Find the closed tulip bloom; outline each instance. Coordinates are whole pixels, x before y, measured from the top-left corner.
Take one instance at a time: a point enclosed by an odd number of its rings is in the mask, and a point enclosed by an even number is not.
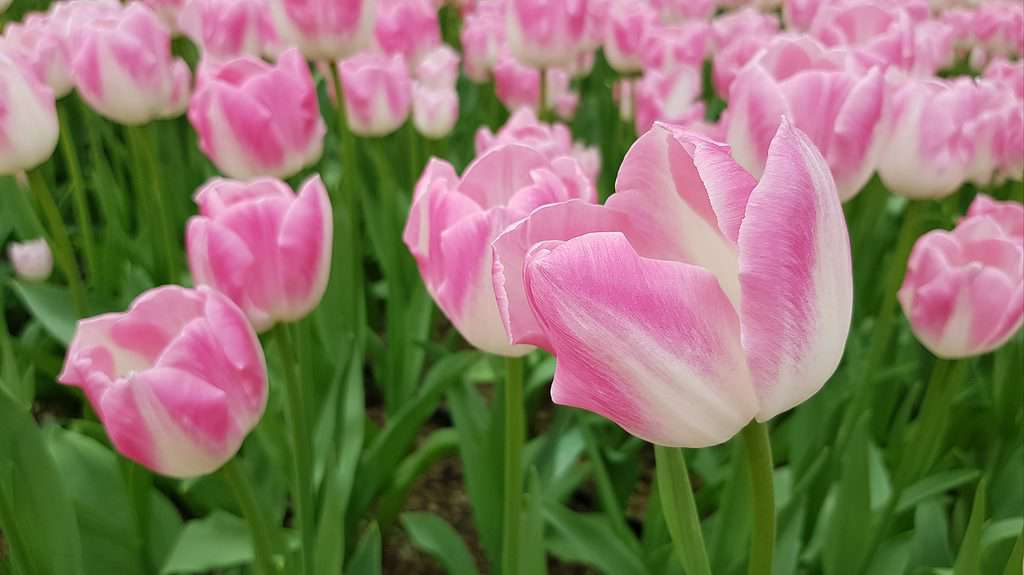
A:
[[[214,290],[164,286],[141,294],[126,312],[105,314],[80,321],[68,351],[59,382],[83,389],[116,449],[126,457],[158,473],[179,478],[195,477],[213,472],[232,457],[263,414],[267,398],[267,376],[262,350],[255,333],[238,307]]]
[[[459,101],[457,92],[452,88],[437,88],[415,81],[413,88],[412,108],[413,124],[419,133],[429,138],[438,139],[448,135],[454,127],[458,119],[459,111]]]
[[[52,155],[58,141],[58,120],[53,92],[31,72],[26,64],[0,53],[0,175],[16,173],[33,168],[44,162]]]
[[[694,68],[681,68],[673,72],[661,73],[653,70],[646,73],[643,78],[636,83],[635,90],[636,130],[639,135],[650,129],[657,120],[677,124],[686,124],[704,117],[705,109],[703,102],[699,102],[702,88],[700,72]]]
[[[71,74],[71,54],[67,39],[61,34],[60,23],[55,23],[49,14],[35,13],[26,16],[22,23],[12,22],[5,27],[3,35],[0,39],[0,50],[15,54],[29,64],[35,75],[53,90],[55,97],[59,98],[67,94],[73,88],[73,80]]]
[[[507,0],[505,8],[506,16],[506,36],[510,53],[524,64],[539,68],[570,66],[582,50],[588,28],[588,0]]]
[[[663,22],[674,24],[689,20],[707,20],[711,18],[715,11],[718,2],[714,0],[649,0],[658,12]]]
[[[204,60],[225,60],[241,56],[258,57],[264,53],[268,43],[273,40],[275,34],[269,15],[269,8],[264,0],[189,0],[179,16],[179,24],[182,31],[202,49]]]
[[[363,53],[341,62],[338,67],[344,94],[344,102],[349,126],[354,133],[365,136],[383,136],[395,131],[403,124],[408,117],[411,109],[412,87],[409,71],[405,59],[401,55],[388,56],[380,54]]]
[[[177,32],[178,28],[178,20],[180,13],[186,5],[187,0],[141,0],[141,2],[151,9],[161,20],[168,29]]]
[[[997,58],[990,62],[984,70],[984,78],[992,82],[1005,87],[1011,90],[1016,94],[1018,98],[1024,100],[1024,60],[1019,60],[1015,62],[1011,62],[1004,58]]]
[[[304,317],[317,307],[326,289],[330,266],[332,239],[332,210],[326,190],[319,176],[313,176],[304,183],[297,195],[282,181],[271,179],[260,179],[248,183],[219,179],[208,182],[194,196],[200,212],[188,222],[186,237],[189,264],[196,284],[209,286],[223,293],[241,308],[257,331],[266,331],[278,322],[294,322]]]
[[[509,56],[505,56],[498,61],[493,70],[496,96],[506,109],[513,111],[523,108],[529,108],[536,111],[540,98],[540,72],[536,69],[528,66]]]
[[[753,419],[764,421],[801,403],[818,391],[838,366],[846,341],[852,313],[852,279],[850,250],[843,213],[828,167],[809,139],[784,120],[772,142],[765,171],[758,182],[731,158],[727,146],[659,125],[636,141],[622,163],[614,194],[604,207],[568,202],[541,208],[509,228],[494,241],[494,284],[503,320],[514,343],[537,345],[553,353],[557,361],[551,392],[553,401],[603,414],[637,437],[665,446],[701,447],[725,442]]]
[[[488,80],[494,67],[498,62],[505,44],[504,3],[500,0],[481,0],[475,9],[464,16],[460,37],[463,50],[464,66],[466,75],[475,82],[481,83]]]
[[[431,0],[380,0],[375,28],[375,36],[380,48],[389,54],[402,54],[411,65],[415,65],[428,52],[441,44],[441,33],[437,10]]]
[[[710,27],[706,22],[696,21],[674,26],[654,26],[647,36],[643,53],[644,69],[655,69],[663,73],[669,73],[684,68],[690,68],[702,66],[711,44],[712,36]]]
[[[88,104],[102,115],[116,122],[127,125],[139,125],[158,118],[172,117],[181,113],[187,105],[190,83],[190,71],[183,60],[172,56],[169,32],[152,11],[140,3],[132,3],[115,16],[96,19],[83,26],[76,36],[81,41],[75,45],[72,63],[72,72],[78,92]]]
[[[416,80],[422,84],[437,88],[455,88],[459,74],[459,54],[453,49],[446,45],[442,45],[428,52],[417,65],[415,70]]]
[[[934,354],[943,358],[961,358],[983,354],[998,348],[1018,330],[1024,321],[1024,206],[1018,202],[998,202],[980,194],[972,204],[967,215],[953,231],[935,230],[923,235],[914,246],[899,297],[903,309],[917,338]]]
[[[459,179],[452,165],[442,160],[432,159],[417,184],[403,239],[415,259],[428,290],[443,312],[469,343],[482,350],[504,356],[520,356],[531,350],[529,346],[511,344],[502,325],[491,280],[492,268],[491,243],[507,225],[527,215],[535,208],[545,204],[576,198],[591,202],[596,199],[595,190],[576,161],[566,155],[551,161],[538,151],[525,146],[513,144],[495,148],[478,157]]]
[[[845,60],[846,54],[826,51],[821,45],[807,37],[778,37],[768,45],[752,63],[741,70],[732,84],[729,96],[730,122],[728,140],[737,161],[753,175],[759,176],[764,168],[771,140],[783,115],[789,117],[796,127],[808,135],[829,163],[841,198],[845,201],[857,194],[874,173],[883,141],[885,124],[885,83],[879,68],[873,68],[865,72],[851,68]]]
[[[20,243],[12,242],[8,249],[8,255],[15,272],[18,278],[26,281],[37,282],[45,281],[51,275],[53,267],[53,254],[45,238],[40,238]]]
[[[297,50],[291,48],[273,66],[262,60],[249,57],[235,59],[221,65],[202,65],[198,77],[197,89],[189,104],[188,118],[198,135],[200,147],[222,173],[234,178],[248,179],[260,176],[288,177],[320,158],[326,127],[319,112],[316,90],[309,68]]]
[[[370,45],[373,39],[377,0],[269,0],[274,24],[278,33],[286,43],[297,46],[307,58],[315,60],[335,60],[348,57]]]
[[[605,25],[603,46],[605,55],[610,65],[616,70],[623,73],[635,72],[642,69],[644,51],[648,34],[656,24],[657,14],[649,4],[632,0],[611,0]]]

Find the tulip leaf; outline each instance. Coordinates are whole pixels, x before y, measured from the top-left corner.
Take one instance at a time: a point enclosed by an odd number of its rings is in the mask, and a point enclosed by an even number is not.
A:
[[[835,507],[832,511],[824,541],[823,560],[825,575],[853,575],[862,567],[872,530],[864,527],[872,524],[871,503],[871,472],[869,432],[870,413],[866,412],[859,417],[854,427],[849,447],[842,462],[840,478],[837,487]]]
[[[34,284],[16,281],[11,281],[12,288],[32,314],[42,325],[46,331],[64,345],[68,345],[73,337],[77,320],[77,315],[67,289],[46,284]]]
[[[919,503],[934,496],[939,495],[976,480],[981,474],[979,470],[969,469],[961,469],[940,472],[927,477],[913,484],[902,493],[897,508],[898,512],[908,511],[913,508]]]
[[[953,575],[970,575],[982,572],[982,539],[987,503],[987,482],[983,479],[979,484],[974,500],[970,517],[953,570]]]
[[[606,518],[596,514],[583,514],[574,512],[555,502],[545,502],[544,514],[553,531],[548,543],[552,552],[564,560],[591,565],[607,575],[646,575],[648,571],[644,563],[628,544],[620,538]]]
[[[253,550],[248,526],[241,518],[222,511],[216,511],[207,517],[187,522],[167,560],[160,571],[162,575],[203,572],[216,569],[222,569],[250,563],[253,558]]]
[[[82,573],[82,551],[74,508],[54,459],[46,445],[43,434],[30,413],[21,408],[4,390],[0,389],[0,470],[7,469],[0,477],[0,527],[6,533],[14,534],[20,546],[12,551],[20,557],[15,557],[16,563],[27,567],[26,572],[32,575],[78,575]]]
[[[352,555],[351,561],[345,572],[355,575],[380,575],[382,571],[382,543],[380,530],[376,523],[372,523],[360,540]]]
[[[531,466],[528,480],[526,510],[522,517],[520,548],[522,552],[520,560],[520,575],[547,575],[547,565],[544,542],[543,489],[537,469]]]
[[[413,544],[417,548],[433,557],[443,565],[447,573],[454,575],[477,575],[479,571],[469,550],[462,538],[454,528],[442,518],[432,513],[422,512],[412,512],[402,514],[401,521]]]

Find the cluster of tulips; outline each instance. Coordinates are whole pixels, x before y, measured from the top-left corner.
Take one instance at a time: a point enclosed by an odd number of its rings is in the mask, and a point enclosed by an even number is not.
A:
[[[140,573],[180,573],[247,565],[260,575],[380,572],[381,542],[420,473],[458,445],[484,558],[502,575],[541,573],[547,552],[612,573],[752,573],[901,574],[917,567],[953,567],[956,574],[1018,572],[1024,560],[1024,410],[1018,333],[1024,320],[1024,7],[1015,1],[837,0],[197,0],[62,0],[33,11],[7,6],[0,55],[0,242],[12,236],[0,277],[23,304],[0,308],[0,574],[107,573],[73,524],[58,533],[35,518],[39,476],[59,485],[42,516],[64,499],[86,533],[83,487],[60,486],[77,450],[114,450],[126,459],[111,472],[127,499]],[[458,575],[475,572],[474,559],[449,526],[411,513],[402,520],[416,544]],[[643,441],[655,445],[656,490],[639,539],[622,511],[636,475],[613,470],[616,461],[635,461]],[[237,509],[246,551],[229,559],[190,555],[214,523],[197,509]],[[958,553],[936,558],[916,536],[899,538],[909,509],[917,526],[953,513]],[[173,499],[195,530],[173,519],[174,542],[154,552],[151,497]],[[604,520],[589,525],[559,502],[592,475]],[[42,414],[34,392],[57,380],[76,408],[71,416]],[[548,382],[557,413],[555,430],[534,434],[535,390]],[[234,500],[196,505],[191,488],[214,476],[228,485]],[[416,432],[434,412],[449,414],[459,439],[432,435],[416,446]],[[681,448],[696,449],[690,462],[703,482],[723,481],[723,503],[694,485]],[[1010,484],[986,531],[986,491]],[[961,442],[952,432],[957,408],[976,420]],[[47,555],[46,543],[69,535],[76,541],[67,554]],[[958,489],[956,512],[924,505]],[[477,390],[481,379],[502,389],[488,401]],[[384,404],[385,423],[366,416],[374,401]],[[590,466],[570,477],[568,462],[582,457]],[[41,358],[57,347],[63,369]],[[719,451],[736,435],[739,449]]]

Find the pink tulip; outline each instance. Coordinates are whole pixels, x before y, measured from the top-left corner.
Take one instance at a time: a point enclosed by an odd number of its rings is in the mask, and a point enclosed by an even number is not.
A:
[[[271,23],[268,6],[264,0],[189,0],[179,16],[179,24],[182,31],[202,49],[204,59],[208,61],[217,60],[226,60],[242,56],[258,57],[265,53],[266,45],[274,39],[276,34]]]
[[[899,300],[917,338],[935,355],[945,358],[961,358],[983,354],[1002,346],[1024,323],[1024,205],[1017,202],[998,202],[980,194],[972,204],[967,215],[952,231],[934,230],[921,237],[913,248],[904,281],[899,293]]]
[[[341,62],[338,66],[344,93],[344,100],[349,126],[354,133],[366,136],[382,136],[397,130],[410,115],[412,86],[407,63],[401,55],[388,56],[377,54],[363,53]]]
[[[270,0],[272,18],[279,35],[289,44],[297,46],[307,58],[317,60],[334,60],[348,57],[369,46],[373,39],[377,0]]]
[[[175,32],[178,30],[178,20],[180,13],[185,6],[187,0],[141,0],[141,2],[154,12],[168,29]]]
[[[632,0],[611,0],[604,33],[604,53],[610,65],[616,70],[623,73],[640,71],[643,66],[643,57],[648,35],[656,24],[657,14],[649,4]]]
[[[204,287],[195,290],[174,286],[165,286],[148,291],[135,300],[127,312],[106,314],[80,321],[58,381],[83,389],[116,449],[125,456],[163,475],[187,478],[211,473],[231,458],[262,415],[267,399],[267,380],[264,358],[258,339],[241,311],[223,295]]]
[[[403,236],[404,242],[414,256],[428,290],[444,313],[469,343],[485,351],[506,356],[520,356],[530,351],[531,347],[510,344],[501,323],[491,280],[492,261],[490,244],[505,227],[541,205],[575,198],[593,202],[596,198],[595,190],[576,161],[566,155],[550,161],[537,150],[521,145],[514,144],[497,147],[479,156],[467,169],[460,180],[451,164],[433,158],[417,184],[412,206]]]
[[[121,124],[138,125],[158,118],[178,116],[187,106],[190,81],[190,72],[184,60],[172,56],[169,32],[152,11],[140,3],[132,3],[116,15],[98,18],[84,24],[77,33],[72,64],[72,73],[79,93],[87,103],[103,116]]]
[[[988,63],[984,71],[984,77],[985,79],[1011,90],[1016,94],[1018,98],[1024,100],[1024,60],[1019,60],[1015,62],[1011,62],[1004,58],[997,58]]]
[[[44,162],[52,155],[58,140],[58,120],[53,92],[36,77],[25,62],[19,61],[0,52],[0,175],[11,174],[33,168]]]
[[[717,0],[650,0],[650,2],[659,13],[663,22],[676,24],[688,20],[709,20],[715,12]]]
[[[452,88],[436,88],[417,81],[413,84],[412,93],[412,111],[413,125],[419,133],[429,138],[438,139],[447,136],[454,127],[458,119],[459,111],[459,101],[457,92]]]
[[[478,158],[489,151],[505,145],[518,144],[529,147],[539,152],[551,161],[563,156],[571,156],[580,166],[591,183],[597,182],[601,163],[598,148],[588,148],[573,143],[571,133],[566,125],[558,123],[550,124],[540,123],[531,108],[522,108],[515,112],[496,134],[491,132],[486,126],[479,129],[475,137],[475,152]]]
[[[847,66],[836,54],[828,52],[812,39],[805,37],[778,37],[769,44],[752,63],[740,71],[731,88],[729,97],[731,116],[728,138],[737,161],[752,174],[759,176],[764,168],[771,140],[783,115],[788,116],[794,124],[808,135],[829,163],[841,197],[844,201],[854,197],[867,182],[875,169],[884,135],[885,81],[877,68],[862,73]]]
[[[801,32],[809,30],[818,12],[822,6],[827,5],[827,0],[782,0],[783,10],[783,19],[787,29]]]
[[[725,145],[659,125],[639,139],[626,156],[616,181],[616,192],[604,207],[569,202],[543,207],[506,229],[494,243],[494,284],[503,320],[513,343],[538,345],[556,355],[557,365],[551,392],[554,402],[598,412],[638,437],[660,445],[698,447],[725,442],[754,418],[762,422],[803,402],[819,390],[838,366],[850,326],[853,290],[849,243],[843,213],[827,165],[808,138],[783,120],[773,141],[766,168],[759,182],[733,161]]]
[[[678,26],[655,26],[647,36],[644,49],[643,63],[646,70],[655,69],[663,73],[669,73],[682,68],[700,67],[704,61],[712,39],[710,26],[704,22],[688,22]]]
[[[416,80],[423,84],[436,88],[446,88],[455,89],[459,73],[459,54],[453,49],[446,45],[442,45],[428,52],[418,64],[415,71]]]
[[[1014,56],[1019,57],[1024,55],[1024,6],[1017,2],[985,2],[978,7],[972,25],[973,36],[989,56]]]
[[[506,0],[506,36],[510,53],[524,64],[538,68],[570,66],[583,49],[588,25],[588,0]]]
[[[17,277],[22,280],[33,282],[45,281],[51,275],[53,267],[53,257],[52,252],[46,240],[40,238],[20,243],[12,242],[8,248],[8,255]]]
[[[326,288],[330,266],[332,239],[332,212],[329,199],[319,176],[313,176],[305,182],[297,196],[283,181],[261,178],[249,183],[220,179],[211,180],[195,194],[200,213],[189,220],[186,239],[190,266],[196,285],[207,285],[223,293],[241,308],[257,331],[266,331],[278,322],[294,322],[309,314],[320,302]]]
[[[634,99],[637,133],[641,134],[649,130],[657,120],[677,124],[685,124],[704,117],[705,110],[703,102],[699,102],[702,88],[700,71],[693,68],[680,68],[673,72],[666,74],[651,70],[646,73],[643,78],[635,84]]]
[[[481,83],[487,81],[502,53],[505,41],[504,5],[502,0],[481,0],[473,11],[465,15],[461,32],[461,41],[466,75],[475,82]]]
[[[506,57],[499,61],[494,70],[496,94],[498,98],[507,109],[512,110],[523,108],[529,108],[536,111],[540,98],[540,77],[541,71],[524,65],[512,58]],[[549,109],[553,109],[561,119],[571,119],[575,112],[579,99],[578,95],[571,90],[569,76],[565,71],[553,68],[544,70],[547,78],[545,98],[545,106]]]
[[[55,23],[49,14],[34,13],[26,16],[22,23],[13,22],[4,27],[4,33],[0,40],[0,51],[15,53],[30,65],[37,77],[51,88],[58,99],[67,94],[73,87],[71,72],[71,52],[66,38],[61,32],[60,22]]]
[[[388,54],[399,54],[405,57],[407,62],[414,65],[429,51],[441,45],[441,33],[437,10],[430,0],[381,0],[376,21],[375,36],[380,47]]]

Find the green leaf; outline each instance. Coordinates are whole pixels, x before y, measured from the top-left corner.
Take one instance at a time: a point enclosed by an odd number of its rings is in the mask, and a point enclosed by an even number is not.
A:
[[[861,568],[871,535],[872,516],[871,509],[871,485],[869,428],[870,412],[864,412],[855,425],[847,452],[842,464],[841,476],[838,483],[835,507],[830,516],[824,543],[823,557],[825,575],[854,575]]]
[[[521,536],[520,548],[523,552],[520,562],[520,575],[547,575],[547,564],[544,543],[543,488],[535,467],[530,467],[527,490],[526,512],[524,513],[520,532]]]
[[[981,543],[986,512],[987,500],[986,502],[987,484],[984,478],[979,484],[974,500],[971,513],[966,532],[963,538],[953,571],[953,575],[973,575],[981,573]]]
[[[412,512],[401,515],[401,521],[410,538],[413,545],[417,548],[433,557],[442,564],[447,572],[453,575],[475,575],[479,573],[473,558],[461,536],[446,521],[434,514],[425,512]]]
[[[921,503],[914,509],[914,528],[908,568],[912,570],[918,568],[948,566],[952,561],[952,555],[948,538],[948,522],[944,504],[938,500],[932,499]]]
[[[161,571],[163,575],[201,572],[232,567],[249,563],[254,559],[250,533],[246,523],[239,517],[220,511],[216,511],[207,517],[187,522]]]
[[[77,321],[77,314],[67,289],[46,284],[35,284],[12,281],[10,285],[31,313],[53,337],[66,346],[72,339]]]
[[[963,485],[973,482],[981,475],[980,471],[972,469],[960,469],[940,472],[929,476],[913,484],[905,490],[900,498],[897,508],[898,513],[907,511],[926,499],[945,493]]]
[[[364,534],[352,555],[351,561],[346,571],[351,575],[380,575],[382,571],[382,546],[380,528],[373,522]]]
[[[605,517],[594,514],[584,514],[576,513],[555,502],[545,502],[544,515],[555,531],[549,539],[549,544],[553,552],[564,560],[584,563],[595,567],[607,575],[647,575],[647,568],[639,556],[624,542],[616,535],[615,531]]]
[[[0,477],[0,497],[3,501],[0,511],[0,527],[6,533],[15,533],[24,556],[15,559],[26,566],[30,575],[76,575],[82,573],[82,553],[74,508],[43,436],[30,413],[25,411],[4,391],[0,389],[0,468],[8,469],[6,475]]]

